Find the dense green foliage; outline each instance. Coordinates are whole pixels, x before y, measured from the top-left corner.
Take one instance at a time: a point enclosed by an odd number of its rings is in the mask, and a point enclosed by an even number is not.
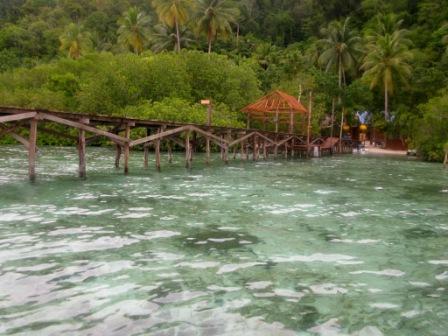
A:
[[[365,0],[361,1],[339,0],[93,0],[6,0],[0,2],[0,105],[11,105],[195,122],[204,121],[205,113],[198,100],[210,97],[215,101],[215,123],[241,126],[242,116],[237,112],[240,108],[263,93],[277,87],[297,96],[302,86],[304,103],[308,104],[308,91],[313,90],[314,130],[328,133],[332,114],[336,120],[335,133],[343,110],[348,122],[357,122],[352,118],[356,110],[369,110],[375,114],[376,128],[381,128],[391,136],[399,136],[418,149],[427,160],[442,160],[444,144],[448,141],[447,121],[448,81],[448,0]]]

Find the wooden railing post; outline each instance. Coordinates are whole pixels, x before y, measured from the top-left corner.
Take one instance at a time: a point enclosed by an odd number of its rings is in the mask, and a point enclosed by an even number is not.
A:
[[[34,119],[30,119],[29,145],[28,149],[29,169],[29,178],[31,182],[34,182],[36,178],[35,166],[36,154],[37,128],[37,124],[38,122],[36,118],[32,118]]]

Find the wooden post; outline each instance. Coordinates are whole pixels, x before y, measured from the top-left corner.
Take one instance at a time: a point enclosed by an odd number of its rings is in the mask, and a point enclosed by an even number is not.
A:
[[[149,165],[149,143],[145,143],[143,147],[144,151],[144,168],[147,169],[148,169]],[[151,133],[149,128],[146,128],[146,136],[149,136],[150,134]]]
[[[289,133],[292,134],[294,133],[294,111],[291,110],[290,113],[290,118],[289,129]]]
[[[277,159],[278,157],[278,149],[279,145],[278,147],[277,142],[274,147],[274,159]]]
[[[220,150],[221,160],[225,161],[224,160],[224,156],[225,156],[224,150],[225,151],[223,147],[220,146]],[[221,139],[220,144],[221,142],[221,146],[224,142],[224,136],[222,135],[220,137]]]
[[[444,161],[443,163],[445,168],[448,168],[448,150],[446,150],[445,153]]]
[[[295,144],[295,139],[294,137],[291,141],[291,158],[294,158],[295,152],[295,148],[294,150]]]
[[[226,164],[230,163],[228,161],[228,155],[229,149],[228,145],[224,143],[223,145],[225,146],[224,149],[223,156],[223,160],[225,164]]]
[[[277,109],[275,117],[275,132],[278,133],[279,129],[279,112]]]
[[[168,159],[168,163],[172,163],[173,154],[172,153],[172,144],[170,140],[168,140],[167,145]]]
[[[128,141],[124,143],[124,174],[126,174],[126,176],[129,172],[129,158],[130,150],[129,141]],[[131,129],[129,124],[130,123],[126,124],[125,133],[125,138],[129,140],[130,139],[130,135]]]
[[[251,125],[250,115],[248,112],[247,117],[246,128],[249,129],[250,129]]]
[[[255,135],[253,137],[253,161],[259,160],[258,159],[258,155],[257,157],[258,149],[258,137],[259,136]]]
[[[86,145],[85,132],[83,129],[79,129],[78,132],[78,146],[79,162],[79,166],[78,173],[80,178],[85,178],[86,176],[86,160],[85,156],[86,152]],[[89,120],[83,117],[80,121],[81,123],[88,124]]]
[[[115,168],[119,168],[120,161],[122,149],[120,145],[118,144],[114,145],[116,146],[115,163]]]
[[[29,169],[29,178],[31,182],[34,182],[36,178],[35,166],[36,154],[37,129],[37,119],[34,118],[30,120],[29,145],[28,149]]]
[[[146,144],[144,146],[144,168],[147,169],[148,169],[149,165],[149,146],[150,145]]]
[[[312,91],[310,91],[309,96],[309,108],[308,113],[307,132],[307,155],[309,155],[310,151],[311,133],[311,124],[312,106]]]
[[[267,152],[266,141],[264,138],[263,145],[263,154],[264,160],[267,160]]]
[[[190,156],[191,158],[190,150],[191,152],[190,137],[190,131],[188,131],[186,132],[185,145],[185,164],[186,168],[191,169],[191,161]]]
[[[206,164],[210,164],[210,139],[207,135],[206,138]]]
[[[161,171],[161,161],[160,144],[160,138],[156,140],[155,141],[155,163],[157,171]],[[163,131],[160,129],[158,129],[157,133],[161,133]]]

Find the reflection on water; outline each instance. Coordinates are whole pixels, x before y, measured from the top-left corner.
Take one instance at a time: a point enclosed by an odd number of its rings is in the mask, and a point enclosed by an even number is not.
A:
[[[342,156],[309,161],[233,162],[224,167],[218,160],[209,168],[196,161],[192,171],[183,170],[182,155],[177,156],[173,165],[164,164],[162,173],[142,170],[141,153],[132,153],[130,177],[112,168],[113,152],[107,149],[88,148],[88,180],[76,179],[76,154],[73,148],[59,149],[43,148],[38,164],[38,181],[34,185],[27,182],[26,156],[19,147],[2,147],[0,151],[0,333],[28,335],[132,335],[136,334],[169,335],[417,335],[445,335],[448,328],[448,249],[448,173],[436,165],[401,159],[357,156]]]

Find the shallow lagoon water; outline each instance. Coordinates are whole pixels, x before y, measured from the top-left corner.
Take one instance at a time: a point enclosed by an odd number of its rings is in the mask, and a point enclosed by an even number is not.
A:
[[[322,335],[448,335],[448,172],[437,165],[404,159],[360,156],[342,156],[304,161],[231,161],[227,167],[217,160],[209,167],[203,166],[201,157],[196,157],[191,172],[184,169],[182,155],[176,156],[173,166],[163,162],[162,172],[142,169],[142,153],[132,152],[130,176],[113,169],[113,151],[105,148],[88,148],[88,180],[76,179],[77,159],[74,148],[43,148],[38,161],[38,178],[35,184],[27,182],[27,158],[21,147],[0,147],[0,334],[23,335]]]

